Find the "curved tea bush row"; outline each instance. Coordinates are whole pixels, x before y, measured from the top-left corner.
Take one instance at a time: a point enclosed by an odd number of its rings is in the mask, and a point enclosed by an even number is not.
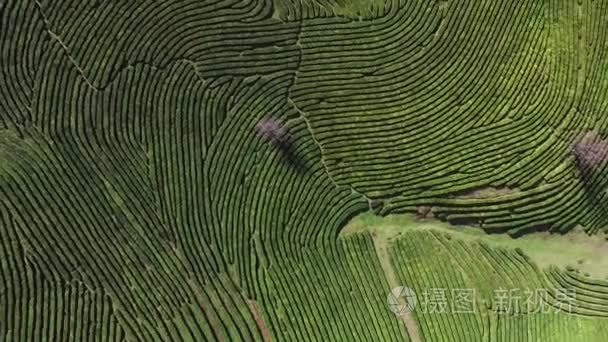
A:
[[[399,3],[392,1],[387,2],[380,0],[367,1],[359,0],[352,1],[338,0],[320,0],[314,1],[292,0],[273,0],[274,10],[273,17],[284,20],[293,21],[305,19],[345,17],[343,18],[376,20],[384,16],[390,11],[390,7]]]
[[[16,125],[26,123],[30,116],[28,108],[35,81],[37,69],[41,62],[40,58],[45,41],[48,37],[39,16],[35,12],[35,3],[31,1],[4,1],[0,6],[0,22],[3,28],[0,33],[0,58],[2,62],[0,66],[3,81],[0,87],[0,129],[12,128]]]
[[[19,238],[12,241],[28,252],[13,255],[23,259],[15,272],[32,272],[37,276],[59,284],[78,280],[88,289],[102,289],[111,301],[114,315],[128,339],[160,340],[165,339],[184,339],[188,337],[215,336],[219,339],[230,338],[251,338],[259,334],[250,312],[245,309],[242,295],[234,289],[232,281],[215,272],[207,264],[207,277],[204,284],[188,275],[184,264],[169,242],[160,238],[164,228],[160,218],[145,203],[151,199],[141,195],[147,192],[144,177],[127,177],[142,171],[135,154],[123,159],[117,151],[110,153],[112,146],[94,145],[86,152],[69,142],[52,144],[37,132],[26,129],[21,137],[4,131],[1,136],[2,153],[1,188],[4,208],[11,219],[3,224],[3,230],[12,229]],[[11,286],[33,286],[37,285],[25,278]],[[37,302],[29,295],[27,301],[37,308],[44,308],[44,302]],[[230,309],[231,315],[222,313]]]
[[[95,87],[103,88],[128,66],[146,64],[163,67],[176,60],[190,60],[211,76],[231,75],[238,76],[247,76],[261,73],[284,70],[287,66],[294,68],[293,57],[298,54],[294,44],[299,25],[295,23],[283,23],[279,28],[277,20],[269,18],[272,14],[271,0],[215,0],[203,2],[193,0],[183,1],[167,1],[160,4],[151,0],[97,4],[69,0],[60,2],[50,1],[38,1],[37,10],[45,20],[46,29],[53,33],[81,74]]]
[[[584,315],[604,317],[608,316],[607,304],[608,300],[608,283],[605,281],[591,279],[570,271],[563,271],[556,268],[552,268],[546,271],[547,277],[551,284],[556,287],[565,288],[571,288],[575,290],[573,301],[575,304],[575,311],[580,314]]]
[[[432,205],[435,215],[454,222],[476,221],[487,230],[521,232],[547,225],[564,230],[580,222],[592,230],[602,225],[601,195],[588,196],[566,152],[578,129],[602,128],[604,37],[600,20],[607,9],[597,2],[443,2],[389,0],[381,2],[319,0],[314,3],[288,0],[80,1],[12,0],[0,4],[0,117],[0,193],[2,252],[0,336],[20,340],[68,339],[169,340],[262,340],[266,335],[279,340],[400,340],[406,338],[403,326],[386,307],[387,284],[369,235],[338,239],[339,230],[356,214],[374,207],[380,214],[413,210],[420,205]],[[536,270],[520,254],[449,241],[443,235],[419,235],[409,242],[398,241],[392,251],[400,278],[418,289],[429,284],[455,286],[479,285],[484,315],[439,316],[416,314],[426,339],[475,340],[498,332],[490,292],[495,286],[537,285]],[[287,123],[289,149],[276,148],[255,134],[257,122],[271,116]],[[487,186],[517,188],[519,192],[489,199],[468,198],[466,191]],[[582,301],[595,314],[594,287]],[[591,183],[601,189],[606,178],[600,169]],[[251,301],[261,305],[261,314],[252,308]]]
[[[402,285],[411,287],[417,295],[418,303],[414,311],[426,340],[468,341],[473,340],[506,341],[532,341],[547,339],[563,341],[578,340],[583,336],[588,336],[589,340],[600,341],[607,332],[608,325],[606,319],[598,319],[601,314],[603,293],[608,289],[598,284],[593,286],[573,281],[550,280],[551,276],[558,277],[560,272],[556,270],[547,271],[548,278],[523,254],[512,250],[498,249],[483,243],[458,240],[448,234],[431,231],[410,231],[402,235],[390,245],[391,258]],[[576,296],[569,310],[565,299],[555,297],[556,290],[575,288]],[[464,307],[456,295],[467,289],[469,301]],[[562,277],[573,279],[568,273]]]
[[[412,232],[403,235],[390,246],[390,252],[393,266],[397,272],[400,283],[413,289],[417,295],[418,303],[414,312],[425,340],[456,340],[460,338],[464,340],[480,340],[484,333],[486,317],[479,315],[478,300],[471,304],[470,313],[456,314],[450,304],[455,300],[451,289],[466,289],[470,287],[468,281],[460,270],[449,262],[446,252],[433,236],[425,232]]]
[[[390,287],[386,281],[376,255],[371,237],[367,234],[351,236],[338,242],[332,251],[323,252],[306,250],[301,260],[278,259],[265,271],[261,288],[264,308],[275,314],[268,315],[268,322],[272,327],[276,340],[340,340],[359,341],[382,340],[388,341],[407,340],[407,335],[404,330],[399,328],[400,322],[387,308],[386,300]]]
[[[561,341],[565,342],[570,341],[604,341],[608,335],[608,327],[605,321],[591,318],[573,315],[553,314],[542,314],[537,313],[533,314],[510,316],[502,315],[496,316],[491,325],[489,340],[494,341],[535,341],[542,340]]]
[[[591,2],[553,1],[545,4],[485,2],[470,4],[455,2],[444,4],[414,1],[402,4],[395,1],[397,10],[390,12],[380,21],[344,24],[337,19],[305,21],[302,31],[303,59],[292,93],[293,100],[307,115],[322,147],[331,174],[338,184],[348,184],[372,198],[383,201],[382,215],[412,210],[419,205],[433,205],[444,219],[452,221],[477,221],[485,229],[520,234],[530,230],[549,227],[565,232],[581,222],[592,232],[601,227],[606,218],[600,209],[588,204],[587,191],[580,183],[568,153],[577,131],[603,127],[601,115],[589,106],[586,90],[606,93],[603,84],[591,90],[598,78],[592,71],[604,58],[597,45],[604,43],[600,23],[605,6]],[[489,186],[519,189],[521,193],[499,204],[492,199],[466,200],[450,199],[464,192]],[[549,196],[543,189],[552,186],[561,188],[558,196]],[[604,180],[597,187],[606,188]],[[576,12],[584,16],[577,20]],[[325,35],[331,29],[335,35]]]
[[[68,283],[55,282],[44,278],[41,273],[30,265],[24,256],[31,253],[27,247],[19,243],[19,236],[14,223],[14,218],[4,205],[0,205],[1,211],[0,225],[3,235],[0,244],[0,256],[2,263],[0,270],[0,303],[2,310],[2,320],[0,320],[0,340],[61,340],[80,341],[84,340],[101,341],[120,341],[124,339],[125,333],[118,323],[110,298],[101,289],[92,289],[78,280]]]
[[[115,72],[92,56],[90,62],[69,46],[78,42],[81,31],[54,27],[54,16],[70,12],[53,12],[43,3],[39,6],[48,30],[54,30],[44,52],[32,98],[30,128],[17,132],[2,132],[7,141],[2,145],[4,174],[3,201],[11,212],[19,213],[19,229],[34,253],[28,258],[45,276],[63,281],[84,277],[87,285],[107,291],[126,339],[145,340],[191,339],[242,340],[261,339],[262,334],[244,300],[244,295],[255,297],[260,285],[258,267],[288,257],[300,260],[303,248],[331,250],[340,226],[355,213],[367,208],[369,203],[346,187],[335,188],[320,161],[319,151],[299,113],[287,102],[286,93],[294,77],[288,65],[298,61],[298,53],[286,54],[285,71],[250,77],[231,62],[223,66],[216,61],[180,59],[158,67],[145,62],[122,66]],[[251,130],[261,117],[276,113],[286,116],[292,127],[296,162],[286,162],[281,154],[262,144]],[[294,45],[297,24],[277,27],[277,39]],[[251,50],[276,67],[275,49],[258,49],[259,40]],[[19,192],[17,184],[30,184],[27,192]],[[48,240],[38,237],[43,230]],[[235,44],[224,40],[225,48]],[[87,66],[95,61],[93,70]]]

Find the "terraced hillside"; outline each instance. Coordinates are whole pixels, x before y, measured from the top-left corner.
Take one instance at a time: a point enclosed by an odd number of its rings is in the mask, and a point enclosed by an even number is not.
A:
[[[568,232],[581,226],[589,235],[606,232],[608,175],[602,146],[607,144],[608,2],[588,0],[498,1],[346,0],[1,0],[0,9],[0,341],[169,341],[176,340],[437,341],[605,341],[608,336],[608,282],[561,267],[541,267],[524,252],[449,238],[437,232],[411,232],[380,245],[374,233],[343,234],[342,230],[353,217],[366,212],[382,216],[417,212],[456,224],[474,225],[487,232],[517,236],[536,231]],[[486,303],[471,315],[430,315],[416,310],[399,318],[387,307],[387,294],[397,285],[408,285],[420,294],[427,288],[471,286]],[[576,289],[572,310],[565,312],[552,297],[542,302],[560,310],[554,316],[520,310],[502,312],[491,303],[490,292],[504,285],[506,289],[535,286]],[[270,117],[281,123],[284,136],[267,138],[259,133],[259,124]],[[581,136],[593,137],[590,148],[578,148]]]

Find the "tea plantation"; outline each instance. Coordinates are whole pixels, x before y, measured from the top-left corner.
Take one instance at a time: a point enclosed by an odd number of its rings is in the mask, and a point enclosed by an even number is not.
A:
[[[0,0],[0,341],[608,341],[608,241],[608,111],[608,1],[597,0]],[[415,301],[391,290],[404,287],[415,293]]]

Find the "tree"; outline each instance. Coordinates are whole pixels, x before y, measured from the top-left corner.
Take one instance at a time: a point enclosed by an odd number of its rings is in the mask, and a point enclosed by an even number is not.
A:
[[[583,173],[592,172],[604,163],[608,158],[608,141],[604,140],[596,131],[588,131],[580,136],[575,143],[572,152],[575,158],[577,164]]]
[[[273,117],[268,117],[261,120],[256,126],[256,130],[260,136],[261,136],[266,140],[274,144],[279,146],[285,144],[288,139],[288,134],[284,124],[280,119],[272,118]]]

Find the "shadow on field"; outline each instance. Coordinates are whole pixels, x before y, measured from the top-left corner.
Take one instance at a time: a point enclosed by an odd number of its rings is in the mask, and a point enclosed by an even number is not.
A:
[[[513,238],[518,238],[528,234],[534,233],[547,232],[563,234],[566,232],[560,231],[552,231],[552,227],[554,227],[550,224],[540,224],[529,228],[521,229],[511,232],[510,233],[507,229],[506,233]]]
[[[582,186],[584,190],[584,197],[587,202],[591,206],[598,209],[598,211],[601,216],[601,221],[606,222],[608,221],[608,195],[606,192],[607,180],[605,176],[601,177],[606,171],[605,167],[598,170],[594,170],[590,168],[580,169],[580,178]]]
[[[277,149],[281,155],[281,161],[299,174],[303,174],[307,172],[308,168],[303,157],[299,155],[293,143],[289,140],[285,140],[274,144]]]
[[[307,172],[307,166],[303,157],[299,155],[295,146],[292,140],[292,136],[289,132],[287,125],[279,118],[268,116],[257,122],[255,129],[258,135],[262,138],[281,154],[281,161],[300,174]]]

